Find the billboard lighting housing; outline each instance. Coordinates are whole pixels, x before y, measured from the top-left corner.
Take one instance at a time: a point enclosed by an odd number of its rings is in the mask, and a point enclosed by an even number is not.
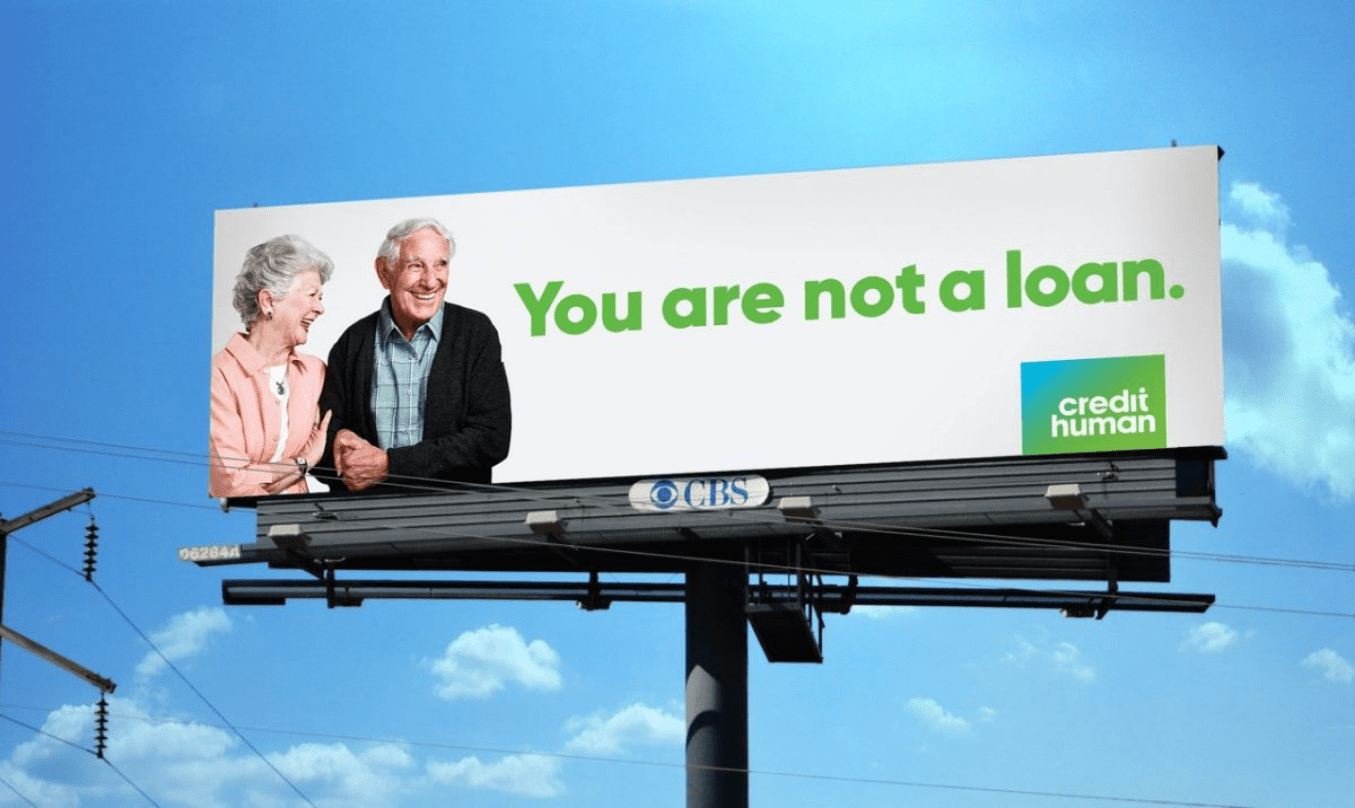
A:
[[[291,523],[283,523],[270,526],[267,535],[277,548],[281,550],[301,568],[318,578],[323,579],[326,575],[325,571],[307,551],[312,541],[310,536],[302,532],[299,524]]]
[[[783,497],[776,506],[778,510],[787,520],[799,519],[817,522],[819,517],[818,510],[813,504],[811,496],[794,496],[792,497]]]
[[[1083,521],[1091,525],[1105,538],[1109,540],[1114,538],[1113,526],[1109,520],[1096,510],[1087,508],[1088,498],[1077,483],[1049,485],[1044,496],[1055,509],[1077,512]]]
[[[776,507],[785,519],[790,522],[802,522],[810,525],[815,529],[810,537],[819,539],[831,547],[839,550],[843,548],[841,532],[829,528],[823,524],[818,507],[814,505],[810,496],[792,496],[781,498]]]
[[[302,532],[298,524],[278,524],[268,527],[268,537],[277,547],[284,550],[297,551],[304,550],[310,542],[310,537]]]
[[[1086,507],[1088,500],[1087,495],[1082,492],[1079,484],[1075,483],[1068,484],[1054,484],[1047,487],[1045,497],[1055,509],[1076,511]]]
[[[555,510],[547,511],[532,511],[527,514],[525,522],[534,534],[550,536],[551,535],[563,533],[565,528],[563,521]]]

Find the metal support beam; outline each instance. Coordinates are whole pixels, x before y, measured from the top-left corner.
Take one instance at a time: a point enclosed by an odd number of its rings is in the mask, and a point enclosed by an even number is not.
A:
[[[686,626],[687,808],[748,808],[748,705],[746,600],[747,574],[740,565],[702,564],[686,572]]]
[[[117,687],[113,681],[94,672],[8,627],[0,624],[0,636],[49,662],[62,668],[93,685],[104,693],[112,693]]]
[[[227,579],[222,582],[223,603],[227,605],[282,605],[291,599],[341,599],[345,605],[356,605],[366,600],[506,600],[575,602],[586,608],[605,608],[612,603],[685,603],[685,584],[676,583],[601,581],[591,580],[546,582],[451,580],[394,580],[352,579],[329,582],[309,579]],[[816,585],[820,611],[829,614],[848,614],[854,605],[883,606],[1017,608],[1063,611],[1073,616],[1093,616],[1108,603],[1113,611],[1205,613],[1215,601],[1214,595],[1161,592],[1131,591],[1052,590],[985,587],[915,587],[863,586],[852,576],[845,585],[828,583]],[[760,593],[781,601],[796,597],[795,586],[769,584],[759,588]]]
[[[0,533],[11,534],[34,523],[63,512],[93,499],[96,495],[92,488],[85,488],[25,514],[13,520],[0,520]]]

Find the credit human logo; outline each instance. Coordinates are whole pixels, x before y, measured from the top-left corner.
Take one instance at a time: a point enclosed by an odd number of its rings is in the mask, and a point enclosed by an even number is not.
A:
[[[1157,418],[1150,410],[1148,401],[1149,395],[1146,387],[1139,387],[1137,394],[1131,394],[1129,388],[1109,397],[1099,395],[1093,396],[1066,397],[1060,400],[1057,413],[1050,416],[1050,438],[1080,437],[1092,435],[1134,434],[1157,431]]]
[[[1099,358],[1023,363],[1021,367],[1022,391],[1022,442],[1024,454],[1055,454],[1099,451],[1161,448],[1167,446],[1167,421],[1164,355]]]

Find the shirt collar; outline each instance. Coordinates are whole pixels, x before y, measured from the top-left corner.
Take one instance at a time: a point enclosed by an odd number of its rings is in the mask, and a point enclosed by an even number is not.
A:
[[[260,354],[248,340],[245,334],[236,332],[228,342],[224,349],[236,360],[246,374],[253,374],[265,368],[267,359]],[[300,356],[294,348],[289,351],[286,362],[291,363],[303,364]]]
[[[401,341],[404,341],[404,336],[394,321],[391,309],[390,297],[388,295],[383,301],[379,311],[379,316],[377,332],[379,342],[383,347],[390,342],[393,334],[399,335]],[[439,306],[431,319],[416,329],[415,336],[422,331],[426,332],[436,344],[442,331],[445,308],[445,302]]]

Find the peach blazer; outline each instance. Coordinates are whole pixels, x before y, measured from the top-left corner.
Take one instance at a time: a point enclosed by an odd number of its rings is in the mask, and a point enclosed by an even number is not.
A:
[[[215,497],[258,496],[268,495],[262,486],[287,469],[268,463],[275,453],[281,422],[281,408],[270,390],[265,360],[241,334],[237,332],[212,361],[209,495]],[[289,434],[281,462],[290,463],[300,454],[318,417],[318,401],[325,374],[325,365],[319,358],[293,351],[288,358],[288,408]],[[304,478],[280,493],[306,493],[307,487]]]

